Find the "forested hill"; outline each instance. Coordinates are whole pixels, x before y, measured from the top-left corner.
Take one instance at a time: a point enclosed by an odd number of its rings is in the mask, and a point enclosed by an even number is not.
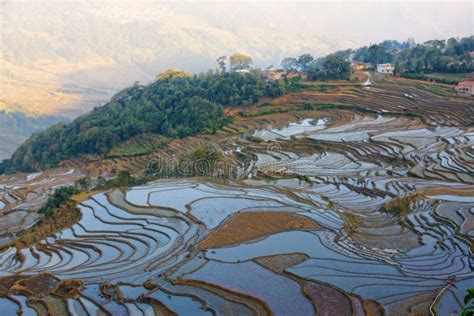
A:
[[[245,75],[234,73],[211,73],[189,76],[181,72],[169,72],[148,86],[135,85],[122,91],[116,95],[106,104],[85,115],[79,117],[69,124],[58,124],[41,133],[32,135],[13,155],[11,159],[3,161],[0,165],[0,174],[12,171],[30,171],[54,167],[62,160],[86,154],[105,154],[113,147],[138,134],[145,133],[153,133],[169,137],[178,138],[205,132],[213,132],[227,123],[230,119],[225,117],[223,109],[226,106],[248,105],[257,102],[262,96],[275,97],[284,93],[288,85],[283,82],[273,82],[270,86],[255,72]]]

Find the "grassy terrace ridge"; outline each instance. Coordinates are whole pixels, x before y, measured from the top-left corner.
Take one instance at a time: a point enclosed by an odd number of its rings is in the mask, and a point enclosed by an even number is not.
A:
[[[78,118],[69,124],[56,125],[44,132],[30,137],[15,153],[12,158],[0,164],[0,173],[23,171],[28,172],[56,167],[61,161],[83,157],[114,159],[130,158],[147,155],[165,148],[174,140],[196,135],[219,134],[242,130],[238,125],[231,124],[236,117],[249,118],[278,113],[301,111],[347,110],[375,114],[402,115],[417,118],[427,125],[446,125],[471,126],[473,122],[468,122],[471,98],[456,95],[451,86],[425,81],[374,75],[372,79],[373,85],[368,89],[360,85],[368,78],[366,72],[356,72],[351,75],[351,80],[314,81],[308,80],[287,80],[267,81],[261,78],[260,71],[256,70],[247,75],[232,73],[212,73],[190,77],[164,77],[147,86],[135,85],[117,94],[106,105]],[[417,95],[415,100],[406,98],[407,93]],[[445,114],[446,106],[450,108],[450,114]]]
[[[474,74],[467,72],[469,73],[407,73],[403,75],[405,78],[425,80],[432,81],[440,83],[451,84],[453,85],[465,80],[474,80]]]
[[[165,294],[162,308],[173,307],[178,297],[195,303],[196,311],[216,310],[216,314],[268,314],[290,315],[295,306],[306,308],[303,315],[311,315],[315,311],[330,315],[352,314],[354,299],[371,315],[384,315],[386,306],[397,315],[405,315],[407,310],[427,311],[453,270],[469,275],[471,241],[466,235],[470,229],[456,211],[460,203],[443,202],[443,198],[435,195],[470,196],[474,180],[469,173],[470,149],[466,148],[468,130],[458,127],[431,128],[419,119],[400,114],[377,115],[381,113],[395,113],[398,106],[419,111],[431,120],[439,103],[454,107],[445,117],[455,119],[462,104],[416,88],[396,85],[395,79],[389,82],[377,82],[368,90],[353,86],[333,92],[301,91],[246,107],[226,109],[227,115],[235,115],[235,120],[213,134],[199,134],[181,139],[170,139],[164,148],[151,149],[163,139],[144,135],[139,145],[151,151],[149,155],[130,155],[97,161],[91,165],[102,170],[120,170],[114,180],[95,178],[86,165],[85,178],[76,179],[75,186],[81,193],[60,190],[43,211],[53,208],[53,212],[32,229],[33,235],[19,235],[16,256],[13,248],[6,254],[20,263],[12,269],[15,277],[23,277],[31,284],[42,285],[42,273],[51,271],[65,278],[71,275],[78,282],[98,284],[93,297],[87,289],[78,289],[76,299],[83,294],[95,308],[101,308],[106,297],[119,305],[139,303],[152,309],[157,292]],[[244,175],[231,182],[211,168],[190,168],[201,172],[185,173],[186,179],[178,179],[178,174],[140,174],[153,156],[163,152],[178,159],[184,156],[188,162],[219,160],[228,157],[236,162],[257,161],[250,170],[251,180]],[[50,222],[73,216],[57,212],[56,206],[66,199],[72,204],[79,203],[83,217],[67,232],[45,242]],[[360,279],[361,288],[367,285],[372,287],[370,296],[348,289],[335,281],[313,279],[312,275],[319,275],[321,267],[343,282],[352,277]],[[405,173],[421,158],[428,154],[433,157],[414,179]],[[325,123],[323,129],[301,132],[297,122],[322,119]],[[435,281],[420,295],[399,298],[410,288],[416,288],[422,279]],[[274,131],[286,127],[286,137],[266,141],[262,133],[251,134],[253,130]],[[15,290],[28,283],[4,277],[0,282],[15,282],[14,290],[4,291],[6,299],[18,294]],[[256,116],[236,115],[238,111],[249,114],[275,109],[292,110],[287,112]],[[56,291],[50,286],[56,305],[68,307],[68,297],[56,296]],[[412,89],[420,100],[418,108],[402,94]],[[395,274],[398,280],[405,282],[405,287],[386,287]],[[144,289],[144,295],[132,299],[126,290]],[[28,307],[36,302],[36,294],[27,292]],[[466,142],[444,142],[443,136],[462,139]],[[210,294],[222,297],[216,304],[207,298]],[[450,152],[450,160],[443,163],[441,152]],[[432,269],[432,262],[452,262]],[[375,276],[367,274],[376,264],[378,270]],[[437,243],[422,243],[426,235]],[[23,276],[38,273],[38,280]],[[439,188],[429,188],[439,178]],[[395,303],[388,304],[384,299],[388,295]],[[304,162],[304,169],[291,168]],[[458,288],[463,289],[463,279],[459,278]],[[44,174],[30,181],[40,182]],[[243,247],[244,251],[234,251],[232,247]],[[28,197],[28,190],[22,190],[24,198]],[[365,260],[350,260],[358,255]],[[445,186],[446,181],[458,184]],[[165,264],[165,273],[159,270]]]
[[[363,81],[349,81],[342,85],[338,85],[339,81],[301,81],[300,86],[327,86],[336,87],[323,92],[312,89],[299,88],[294,92],[287,90],[285,94],[275,98],[264,98],[252,105],[227,107],[224,112],[226,116],[232,117],[233,121],[220,128],[214,133],[203,132],[183,138],[174,138],[148,133],[137,135],[119,144],[103,155],[86,155],[74,157],[61,163],[63,167],[83,169],[96,177],[104,172],[114,174],[117,170],[128,169],[137,176],[149,167],[149,163],[159,157],[175,157],[179,160],[187,153],[191,153],[202,145],[209,146],[220,152],[228,149],[227,142],[233,142],[231,138],[264,126],[268,115],[284,116],[293,119],[295,115],[300,118],[305,115],[320,117],[322,115],[331,116],[340,112],[355,113],[373,116],[381,115],[398,116],[412,118],[432,127],[440,125],[464,127],[470,126],[470,111],[472,111],[472,98],[458,95],[447,85],[395,77],[380,77],[376,76],[373,81],[373,85],[368,89],[361,85]],[[415,100],[405,97],[406,92],[417,96]],[[440,89],[443,93],[434,92],[433,89]],[[251,135],[246,135],[247,139],[251,140]],[[254,139],[257,143],[262,140]]]

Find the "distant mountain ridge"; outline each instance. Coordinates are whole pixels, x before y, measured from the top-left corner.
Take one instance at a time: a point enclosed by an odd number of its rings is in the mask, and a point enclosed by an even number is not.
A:
[[[415,36],[417,41],[432,38],[448,38],[454,35],[464,36],[469,31],[464,22],[473,20],[465,6],[449,6],[445,4],[388,4],[368,3],[348,4],[312,3],[244,3],[160,3],[128,1],[123,3],[63,2],[40,3],[30,2],[21,3],[5,2],[0,3],[2,28],[2,57],[0,61],[2,94],[0,100],[20,111],[36,114],[62,114],[74,117],[108,100],[113,94],[137,81],[148,83],[158,73],[170,67],[196,72],[216,67],[215,58],[238,51],[252,56],[257,66],[277,65],[284,57],[308,53],[317,57],[342,49],[357,47],[390,38],[400,40]],[[433,25],[433,16],[438,23]],[[451,14],[446,14],[448,6]]]
[[[29,116],[21,112],[16,112],[0,110],[0,160],[10,158],[12,153],[33,133],[37,133],[42,131],[54,124],[61,121],[67,121],[67,118],[56,116],[39,116],[35,117]]]
[[[74,118],[106,102],[118,91],[138,81],[142,84],[150,83],[157,73],[170,67],[198,72],[217,67],[216,58],[236,52],[250,54],[258,67],[277,66],[284,57],[309,53],[317,57],[336,51],[382,41],[388,38],[402,40],[413,37],[419,42],[427,39],[469,35],[472,30],[472,4],[459,5],[419,3],[371,3],[343,4],[337,3],[225,3],[221,2],[205,3],[101,2],[4,2],[0,3],[1,50],[0,59],[0,104],[11,111],[27,113],[28,117],[47,115]],[[0,159],[10,155],[23,139],[23,134],[2,136],[3,149]]]

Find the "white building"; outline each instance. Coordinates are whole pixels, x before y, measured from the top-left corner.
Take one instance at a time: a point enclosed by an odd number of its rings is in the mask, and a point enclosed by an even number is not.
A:
[[[467,94],[472,95],[474,96],[474,81],[470,80],[466,80],[458,83],[457,87],[455,87],[455,91],[459,93]]]
[[[377,71],[378,73],[387,74],[392,74],[392,76],[394,72],[394,68],[390,63],[387,63],[383,64],[377,64]]]
[[[235,71],[236,73],[243,74],[249,74],[250,72],[250,70],[246,69],[239,69]]]

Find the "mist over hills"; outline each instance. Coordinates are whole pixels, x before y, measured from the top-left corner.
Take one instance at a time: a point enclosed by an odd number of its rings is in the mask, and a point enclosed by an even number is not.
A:
[[[0,2],[1,40],[0,79],[0,110],[26,113],[25,120],[38,115],[55,116],[43,122],[54,122],[64,117],[73,118],[107,102],[113,94],[137,81],[148,84],[159,72],[172,67],[198,72],[217,67],[216,57],[239,52],[251,55],[256,66],[261,67],[279,64],[282,58],[308,52],[315,56],[321,56],[340,49],[353,48],[388,39],[406,40],[409,36],[420,42],[430,39],[469,35],[472,30],[472,2],[462,2],[455,5],[448,3],[275,3],[268,2],[252,3],[166,3],[134,2],[106,3],[74,2],[64,3],[55,1],[46,3],[22,2]],[[10,120],[2,111],[4,126],[3,147],[8,149],[0,157],[5,158],[21,141],[11,132]],[[20,135],[28,135],[31,129],[25,128]],[[36,124],[33,118],[26,126]]]
[[[385,4],[367,3],[358,4],[302,3],[151,3],[147,2],[101,3],[12,3],[2,3],[2,53],[1,68],[2,102],[26,113],[62,114],[74,116],[105,102],[112,94],[136,81],[147,82],[162,70],[172,67],[197,72],[216,67],[215,58],[240,51],[251,55],[257,66],[277,65],[283,57],[307,52],[320,56],[339,49],[352,48],[387,39],[405,40],[413,36],[418,42],[434,38],[469,35],[472,25],[472,3],[462,3],[456,6],[440,3]]]

